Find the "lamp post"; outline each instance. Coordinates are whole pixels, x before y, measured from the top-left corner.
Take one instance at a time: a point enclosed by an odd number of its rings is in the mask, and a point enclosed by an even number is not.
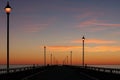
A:
[[[51,54],[51,67],[52,65],[52,52]]]
[[[7,15],[7,73],[9,73],[9,16],[12,9],[10,5],[9,6],[9,2],[7,2],[7,4],[5,8],[4,9]]]
[[[68,64],[68,55],[67,57],[67,66]]]
[[[82,62],[83,60],[82,64],[84,67],[84,45],[85,37],[83,35],[82,39],[83,45],[83,55],[82,58],[83,56],[82,60],[83,58]]]
[[[44,46],[44,66],[46,66],[46,46]]]
[[[71,57],[70,56],[71,65],[72,67],[72,51],[70,51],[70,55]]]
[[[63,61],[63,65],[66,65],[66,56],[65,59]]]

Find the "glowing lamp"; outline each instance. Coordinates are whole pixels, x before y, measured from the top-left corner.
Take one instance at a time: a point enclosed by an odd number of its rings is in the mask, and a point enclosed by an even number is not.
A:
[[[5,8],[4,8],[6,13],[9,14],[10,13],[12,9],[9,4],[9,2],[7,2],[7,4]]]

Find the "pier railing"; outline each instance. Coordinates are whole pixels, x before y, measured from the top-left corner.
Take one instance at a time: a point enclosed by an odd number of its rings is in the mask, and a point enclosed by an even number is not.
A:
[[[73,66],[65,65],[63,66],[67,66],[79,69],[83,70],[87,70],[85,71],[90,70],[91,70],[95,71],[108,73],[113,74],[120,74],[120,68],[110,68],[100,67],[88,66]]]
[[[15,68],[11,68],[9,69],[9,73],[19,72],[29,70],[33,69],[40,68],[40,66],[28,66],[30,67],[25,67]],[[0,74],[6,74],[7,73],[7,69],[0,69]]]
[[[116,74],[120,74],[120,69],[112,68],[107,68],[101,67],[97,67],[85,66],[84,68],[86,69],[93,70],[101,72],[111,73]]]
[[[120,74],[120,69],[116,68],[110,68],[100,67],[86,66],[82,67],[84,66],[73,66],[77,68],[89,69],[87,70],[92,70],[100,72],[103,72],[116,74]],[[15,68],[11,68],[9,69],[9,73],[21,72],[22,71],[30,70],[38,68],[42,68],[42,66],[28,66],[30,67],[25,67]],[[0,69],[0,74],[6,74],[7,73],[7,69]]]

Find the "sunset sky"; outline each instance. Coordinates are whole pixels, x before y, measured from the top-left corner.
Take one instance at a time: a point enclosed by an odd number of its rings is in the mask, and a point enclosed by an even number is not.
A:
[[[74,52],[73,53],[73,63],[74,65],[78,65],[82,63],[82,36],[84,35],[86,39],[85,40],[85,64],[120,64],[120,10],[120,0],[0,0],[0,64],[6,64],[6,44],[7,31],[6,20],[6,14],[4,10],[4,8],[6,5],[7,1],[9,1],[12,8],[12,11],[10,15],[10,63],[13,64],[43,64],[44,56],[44,46],[46,46],[47,50],[47,64],[51,63],[50,62],[50,56],[51,52],[53,54],[53,58],[58,61],[59,64],[63,64],[62,63],[65,59],[67,55],[69,59],[70,57],[70,51]]]

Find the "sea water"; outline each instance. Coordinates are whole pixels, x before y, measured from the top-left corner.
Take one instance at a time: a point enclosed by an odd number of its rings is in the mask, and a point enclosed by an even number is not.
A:
[[[30,65],[26,64],[27,65],[20,64],[18,65],[14,64],[9,66],[11,68],[16,68],[29,67],[34,65],[28,64]],[[7,65],[0,65],[0,69],[4,69],[7,68]]]
[[[96,67],[109,68],[111,68],[120,69],[120,65],[88,65],[86,66]],[[29,67],[34,65],[32,64],[26,64],[22,65],[24,64],[20,64],[18,65],[14,64],[9,66],[11,67],[9,68],[16,68]],[[4,69],[8,66],[5,65],[0,65],[0,69]],[[39,64],[39,66],[40,66],[40,65]],[[42,65],[41,64],[41,66],[42,66]]]
[[[93,67],[98,67],[107,68],[120,69],[120,65],[87,65]]]

